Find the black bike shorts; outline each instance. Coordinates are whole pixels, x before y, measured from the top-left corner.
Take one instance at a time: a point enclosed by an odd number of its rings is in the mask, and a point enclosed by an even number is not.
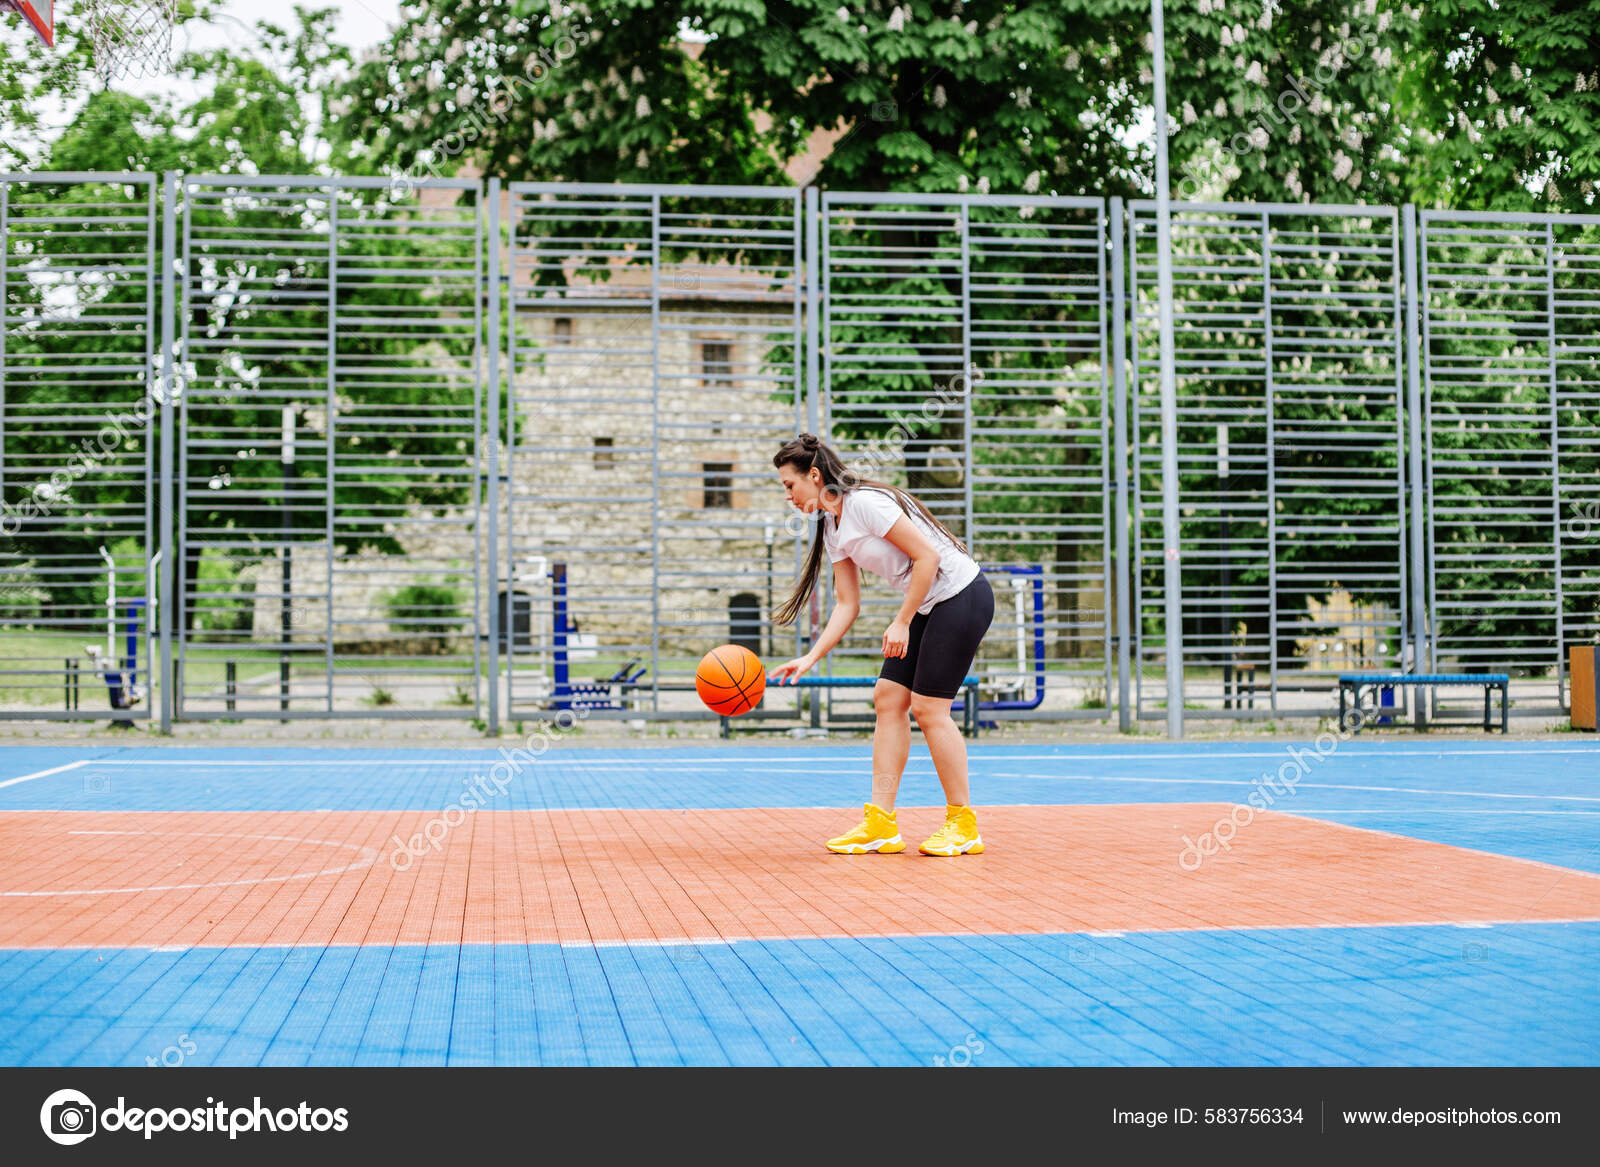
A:
[[[981,642],[993,619],[994,596],[987,578],[981,573],[958,594],[936,604],[925,614],[916,614],[909,627],[908,651],[904,657],[886,658],[880,672],[880,678],[903,685],[915,694],[944,699],[953,699],[959,695]]]

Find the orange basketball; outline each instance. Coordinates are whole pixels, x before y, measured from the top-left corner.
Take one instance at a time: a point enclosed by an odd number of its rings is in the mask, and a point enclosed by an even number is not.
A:
[[[705,705],[714,712],[726,716],[737,716],[747,712],[760,702],[765,689],[766,677],[764,666],[756,655],[742,646],[722,645],[705,654],[697,667],[695,680],[698,694]]]

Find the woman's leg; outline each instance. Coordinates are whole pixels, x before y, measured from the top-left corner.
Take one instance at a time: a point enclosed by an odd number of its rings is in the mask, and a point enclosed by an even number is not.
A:
[[[872,803],[887,811],[893,812],[898,788],[908,759],[910,743],[909,713],[912,706],[912,694],[907,686],[880,677],[874,688],[874,703],[876,718],[873,740]]]
[[[935,606],[928,619],[920,647],[918,666],[912,688],[911,709],[922,731],[950,806],[970,807],[967,752],[964,739],[950,714],[954,694],[958,693],[993,617],[993,592],[986,578],[980,574],[962,593]],[[953,696],[935,696],[944,692]]]
[[[910,694],[910,708],[924,737],[949,805],[964,807],[970,805],[970,795],[967,754],[964,737],[951,716],[952,699]]]

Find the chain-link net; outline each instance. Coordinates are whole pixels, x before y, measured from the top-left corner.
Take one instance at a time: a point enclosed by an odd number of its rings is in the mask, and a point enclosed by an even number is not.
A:
[[[119,78],[148,76],[160,73],[170,67],[176,0],[88,0],[82,13],[86,32],[93,46],[96,74],[107,84]]]

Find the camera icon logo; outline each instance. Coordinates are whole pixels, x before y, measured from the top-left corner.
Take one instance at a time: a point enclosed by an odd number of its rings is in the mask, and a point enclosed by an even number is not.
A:
[[[44,1134],[54,1142],[61,1145],[76,1145],[95,1134],[97,1126],[97,1107],[87,1096],[77,1090],[63,1089],[49,1095],[41,1108],[40,1119]]]
[[[96,795],[108,794],[110,790],[109,775],[86,774],[83,780],[83,793]]]

